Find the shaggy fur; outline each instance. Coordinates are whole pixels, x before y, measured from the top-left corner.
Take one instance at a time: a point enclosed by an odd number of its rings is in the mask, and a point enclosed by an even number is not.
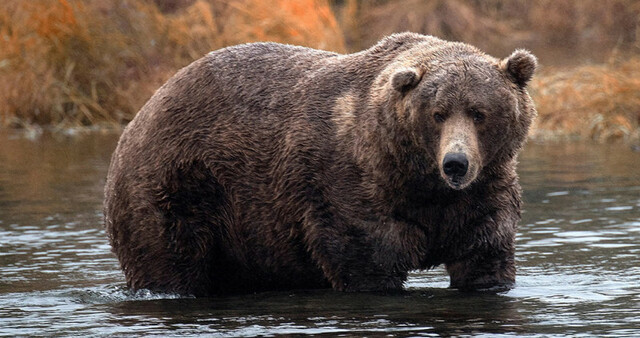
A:
[[[368,50],[348,55],[272,43],[243,44],[213,52],[183,69],[158,90],[126,128],[113,155],[105,190],[105,224],[113,250],[121,263],[129,287],[201,296],[265,290],[330,287],[347,291],[401,289],[409,271],[445,264],[453,287],[463,289],[507,287],[515,281],[514,241],[520,214],[520,188],[515,170],[517,157],[536,111],[525,89],[536,67],[536,59],[526,51],[518,51],[504,60],[495,59],[466,44],[443,41],[433,37],[407,33],[389,36]],[[444,155],[453,151],[467,155],[469,170],[463,177],[448,178],[441,168]]]

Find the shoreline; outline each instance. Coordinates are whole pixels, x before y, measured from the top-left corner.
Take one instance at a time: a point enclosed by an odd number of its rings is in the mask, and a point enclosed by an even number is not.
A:
[[[91,126],[50,126],[28,125],[18,128],[14,128],[0,127],[0,138],[19,139],[27,139],[32,141],[36,141],[43,137],[50,137],[58,139],[65,139],[81,137],[89,135],[120,135],[126,127],[126,125],[108,124],[99,124]],[[640,140],[636,139],[617,139],[604,141],[590,138],[575,132],[571,132],[534,128],[532,129],[527,137],[527,143],[532,143],[540,145],[567,144],[580,143],[629,147],[635,152],[640,152]]]

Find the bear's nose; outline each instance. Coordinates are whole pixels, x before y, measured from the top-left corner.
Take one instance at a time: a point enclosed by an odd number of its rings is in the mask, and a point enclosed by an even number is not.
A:
[[[452,178],[456,178],[463,177],[467,173],[468,167],[468,161],[466,155],[463,153],[447,153],[444,158],[443,163],[443,170],[446,175]]]

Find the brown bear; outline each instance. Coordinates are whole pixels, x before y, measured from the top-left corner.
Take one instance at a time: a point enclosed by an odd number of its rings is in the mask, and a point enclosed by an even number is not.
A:
[[[501,61],[469,45],[412,33],[390,35],[368,50],[346,55],[275,43],[251,43],[214,51],[181,70],[155,93],[125,130],[112,157],[105,190],[105,223],[110,242],[121,264],[129,287],[200,296],[285,289],[330,287],[346,291],[401,290],[409,270],[428,269],[444,263],[451,279],[451,287],[461,289],[508,288],[515,282],[514,244],[521,203],[516,160],[536,111],[525,87],[536,69],[536,57],[521,49]]]

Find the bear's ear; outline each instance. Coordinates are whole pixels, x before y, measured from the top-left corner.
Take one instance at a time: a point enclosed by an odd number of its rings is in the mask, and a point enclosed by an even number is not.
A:
[[[392,76],[391,81],[392,87],[396,90],[400,92],[404,92],[416,86],[420,82],[421,76],[417,70],[413,68],[404,68],[395,72]]]
[[[505,71],[509,78],[521,88],[524,88],[531,79],[537,66],[537,58],[528,51],[520,49],[515,51],[507,58],[501,61],[501,68]]]

